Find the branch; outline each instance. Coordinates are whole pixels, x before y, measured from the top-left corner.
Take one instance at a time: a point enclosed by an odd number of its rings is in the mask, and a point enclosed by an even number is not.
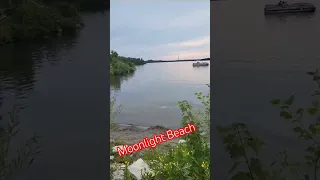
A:
[[[236,127],[237,132],[240,139],[241,146],[243,147],[245,160],[249,171],[250,175],[252,179],[253,180],[255,179],[252,172],[249,162],[249,160],[248,160],[246,152],[243,141],[242,142],[242,137],[238,129],[238,127]]]

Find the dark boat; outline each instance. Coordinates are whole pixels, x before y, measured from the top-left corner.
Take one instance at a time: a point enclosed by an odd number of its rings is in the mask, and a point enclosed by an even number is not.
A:
[[[283,1],[280,1],[278,4],[274,5],[265,5],[265,6],[264,10],[265,14],[271,14],[288,13],[310,13],[315,12],[316,8],[313,4],[307,3],[295,3],[289,4]]]
[[[209,63],[205,62],[197,62],[192,64],[194,65],[192,66],[196,67],[205,66],[209,66]]]

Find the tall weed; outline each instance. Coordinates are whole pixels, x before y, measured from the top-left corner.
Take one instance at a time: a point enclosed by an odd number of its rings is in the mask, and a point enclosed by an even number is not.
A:
[[[12,150],[11,146],[13,139],[18,133],[20,129],[19,128],[20,123],[18,111],[15,107],[9,114],[10,120],[5,127],[0,129],[0,180],[8,180],[20,170],[25,167],[29,167],[33,163],[35,159],[41,152],[41,151],[38,145],[39,136],[34,136],[26,141],[24,148],[19,148],[15,150],[16,154],[12,154]]]

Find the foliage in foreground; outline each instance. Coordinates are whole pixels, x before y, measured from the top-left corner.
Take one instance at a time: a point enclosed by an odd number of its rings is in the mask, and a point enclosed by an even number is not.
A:
[[[35,159],[41,152],[38,146],[37,147],[39,136],[34,136],[25,142],[25,148],[16,149],[16,154],[12,154],[12,149],[10,149],[10,146],[14,137],[18,134],[19,130],[19,123],[20,125],[19,119],[18,112],[15,108],[10,114],[9,112],[10,120],[5,128],[0,128],[0,180],[6,180],[10,179],[13,175],[23,168],[27,166],[28,167],[33,163]]]
[[[308,72],[312,77],[317,86],[317,90],[312,95],[313,100],[309,107],[305,108],[294,108],[295,98],[294,94],[285,100],[275,99],[270,102],[280,109],[280,117],[292,124],[293,130],[297,135],[300,138],[304,139],[308,145],[305,147],[304,162],[289,162],[288,152],[285,150],[279,153],[283,157],[280,162],[274,161],[271,165],[266,167],[259,157],[259,153],[260,153],[265,144],[259,137],[252,135],[245,124],[239,123],[235,123],[228,127],[218,127],[218,129],[223,138],[224,145],[234,163],[229,172],[232,176],[232,180],[267,180],[288,179],[288,175],[292,179],[303,180],[318,179],[318,171],[320,167],[319,163],[320,157],[320,143],[319,139],[320,129],[320,121],[319,110],[320,104],[317,96],[320,94],[320,83],[319,68],[314,72]],[[248,170],[239,169],[239,166],[242,166]],[[279,163],[277,168],[272,168],[278,163]]]
[[[0,12],[0,45],[14,42],[24,40],[32,40],[36,38],[41,38],[59,35],[66,32],[74,31],[82,26],[81,20],[77,10],[74,6],[67,3],[59,3],[46,4],[38,0],[23,0],[19,1],[8,1],[9,3],[5,4],[5,8],[1,15]]]
[[[206,111],[202,112],[203,116],[197,116],[197,113],[195,113],[191,104],[186,101],[182,101],[178,102],[179,105],[182,112],[182,122],[181,127],[185,127],[189,121],[196,126],[197,132],[184,136],[185,143],[178,144],[174,147],[168,151],[164,153],[160,153],[157,148],[152,149],[147,153],[146,153],[144,158],[151,167],[153,174],[149,173],[143,174],[144,179],[169,179],[167,180],[186,179],[193,180],[204,179],[202,180],[210,179],[210,156],[209,133],[210,113],[210,94],[204,95],[201,93],[197,93],[198,98],[205,106],[205,110]]]
[[[119,56],[117,52],[113,51],[111,51],[110,56],[110,75],[112,76],[119,75],[123,75],[127,74],[132,73],[136,70],[136,65],[142,65],[146,63],[140,58],[135,58]]]

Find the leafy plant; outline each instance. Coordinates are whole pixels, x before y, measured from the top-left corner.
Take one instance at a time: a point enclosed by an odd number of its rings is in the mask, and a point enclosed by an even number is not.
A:
[[[163,153],[160,153],[158,149],[160,145],[157,146],[157,148],[149,150],[144,156],[144,158],[150,166],[153,173],[149,173],[143,174],[144,179],[166,179],[170,180],[183,179],[195,180],[200,179],[210,179],[210,147],[208,143],[208,138],[202,135],[203,131],[207,128],[208,123],[210,119],[201,119],[194,113],[192,105],[185,101],[180,101],[178,103],[182,113],[182,127],[186,126],[190,122],[196,126],[197,131],[187,135],[183,136],[185,143],[180,143],[174,146],[174,147]],[[209,110],[209,111],[203,113],[209,113],[210,111],[210,95],[203,95],[200,93],[196,94],[205,106],[205,111]],[[206,118],[210,118],[210,116],[205,116]]]

